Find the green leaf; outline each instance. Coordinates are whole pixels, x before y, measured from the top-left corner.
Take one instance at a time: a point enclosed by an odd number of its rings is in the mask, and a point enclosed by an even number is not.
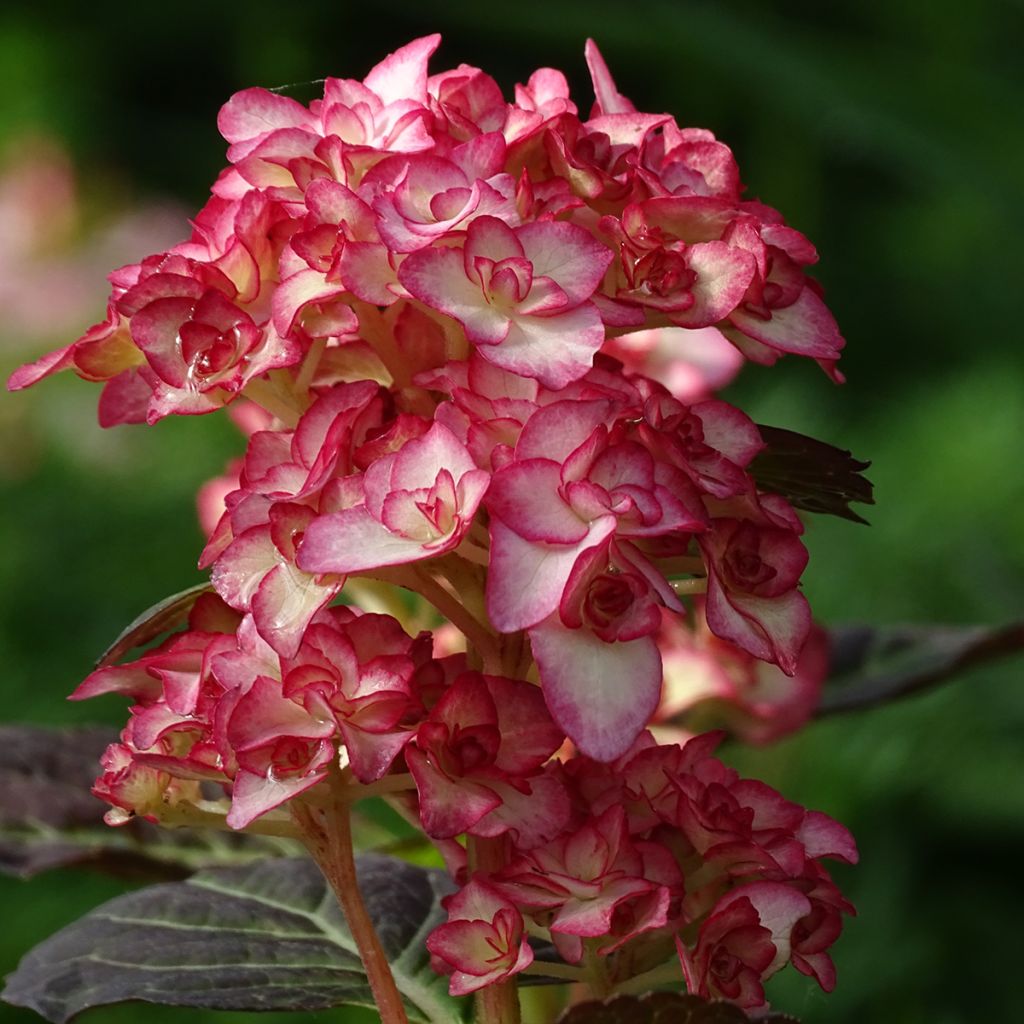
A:
[[[193,606],[203,594],[213,590],[209,581],[191,587],[165,598],[150,607],[129,624],[101,656],[95,665],[97,669],[113,665],[132,649],[145,645],[162,634],[175,628],[185,621]]]
[[[828,682],[816,714],[820,716],[863,709],[903,697],[946,681],[971,668],[1024,651],[1024,622],[1016,622],[1000,627],[929,626],[901,626],[885,628],[848,626],[830,631],[832,650]]]
[[[655,992],[643,996],[619,995],[602,1002],[595,1001],[578,1004],[559,1016],[558,1024],[748,1024],[751,1020],[744,1011],[729,1003],[718,1001],[708,1001],[695,996],[666,992]],[[777,1014],[756,1017],[758,1024],[800,1024],[795,1018]]]
[[[81,865],[119,876],[151,880],[180,879],[203,867],[249,863],[255,860],[301,852],[299,843],[283,839],[239,833],[160,828],[138,819],[114,829],[102,821],[106,805],[88,791],[99,770],[99,758],[108,744],[118,739],[116,730],[100,727],[60,729],[20,725],[0,727],[0,872],[25,879],[52,868]]]
[[[757,425],[766,446],[752,461],[749,470],[760,489],[781,495],[797,508],[810,512],[828,514],[865,524],[866,520],[850,508],[850,503],[874,504],[872,483],[861,474],[871,463],[854,459],[850,452],[802,434],[780,428]]]
[[[334,896],[313,862],[305,858],[285,858],[235,868],[206,870],[185,881],[161,884],[117,897],[59,932],[31,951],[10,977],[2,998],[13,1005],[30,1008],[54,1024],[62,1024],[91,1007],[134,1001],[213,1010],[319,1010],[344,1005],[373,1006],[372,995],[353,941]],[[431,972],[425,937],[444,917],[439,900],[451,888],[446,875],[374,854],[357,858],[362,895],[413,1021],[447,1024],[460,1020],[460,1005],[446,995],[447,981]]]

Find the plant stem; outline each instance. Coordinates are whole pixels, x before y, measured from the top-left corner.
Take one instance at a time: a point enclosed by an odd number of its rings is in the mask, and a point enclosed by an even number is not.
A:
[[[599,999],[605,998],[611,991],[612,987],[608,975],[606,961],[597,953],[596,944],[593,940],[585,940],[583,965],[586,980],[594,996]]]
[[[579,982],[585,980],[585,974],[584,969],[567,964],[542,961],[535,961],[524,969],[521,973],[541,977],[561,979],[572,982]]]
[[[346,580],[344,591],[362,611],[389,615],[399,621],[409,632],[416,632],[407,628],[412,614],[410,608],[406,606],[392,584],[368,577],[358,577],[352,576]]]
[[[417,566],[415,571],[416,589],[425,598],[466,636],[468,642],[481,655],[486,672],[497,673],[499,658],[496,639],[479,620],[474,617],[457,597],[452,594],[434,577]]]
[[[707,577],[698,577],[684,580],[676,580],[670,581],[670,585],[675,593],[683,595],[689,595],[702,594],[707,591]]]
[[[293,811],[308,849],[334,891],[356,945],[370,984],[382,1024],[408,1024],[407,1016],[386,956],[364,904],[358,887],[351,834],[350,802],[343,798],[337,798],[328,812],[320,811],[303,804],[301,799],[293,801]],[[332,778],[332,785],[341,782]]]
[[[615,993],[644,993],[658,986],[668,983],[678,982],[681,976],[681,969],[678,958],[668,962],[627,980],[615,986]]]
[[[703,558],[696,556],[676,556],[658,560],[658,566],[667,577],[684,574],[701,576],[706,575],[707,569]]]
[[[294,397],[285,393],[280,386],[280,378],[275,379],[268,376],[263,378],[254,378],[248,382],[242,392],[243,396],[261,407],[275,417],[287,428],[295,428],[303,412],[295,404]]]
[[[337,798],[350,804],[366,798],[387,795],[415,789],[415,782],[413,776],[409,773],[397,773],[390,775],[386,775],[372,783],[346,786],[337,793]]]
[[[395,388],[402,389],[410,386],[409,360],[401,351],[395,339],[392,327],[387,318],[376,307],[364,302],[357,302],[352,305],[358,317],[360,335],[374,350],[391,377]]]
[[[160,809],[159,822],[161,826],[169,828],[207,828],[230,832],[237,832],[226,824],[227,805],[222,811],[205,809],[188,802],[183,801]],[[301,834],[290,820],[271,815],[266,815],[247,825],[245,831],[249,833],[284,838],[300,838]]]
[[[313,379],[326,346],[327,338],[323,337],[314,340],[302,363],[295,380],[295,389],[298,394],[308,395],[310,385]]]

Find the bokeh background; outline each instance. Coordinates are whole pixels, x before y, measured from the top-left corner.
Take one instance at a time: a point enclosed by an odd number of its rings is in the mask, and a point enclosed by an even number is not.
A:
[[[806,592],[822,621],[1004,623],[1024,610],[1024,359],[1021,354],[1021,188],[1024,183],[1024,4],[1015,3],[642,2],[518,0],[514,5],[392,2],[355,5],[4,5],[0,20],[0,369],[5,377],[16,365],[70,340],[103,313],[105,272],[181,238],[224,159],[214,120],[220,104],[237,88],[307,82],[330,74],[359,78],[387,52],[417,35],[440,29],[446,37],[435,66],[470,62],[491,71],[507,91],[542,64],[566,69],[581,107],[590,104],[582,41],[596,37],[623,90],[641,109],[674,112],[681,123],[710,127],[736,150],[749,194],[766,199],[816,242],[823,256],[818,275],[848,340],[845,388],[833,387],[812,365],[789,359],[771,371],[749,366],[728,394],[760,421],[823,437],[871,460],[878,501],[868,528],[825,518],[810,524]],[[886,709],[824,721],[773,749],[734,753],[744,768],[849,824],[860,842],[862,865],[836,874],[860,911],[835,950],[841,981],[829,998],[798,974],[775,983],[776,1004],[811,1024],[964,1024],[1017,1018],[1024,845],[1024,682],[1019,658]],[[198,580],[194,490],[240,448],[224,418],[183,419],[104,432],[95,425],[96,389],[71,377],[0,399],[0,689],[7,720],[46,723],[121,720],[116,700],[73,706],[63,700],[102,649],[141,608]],[[94,876],[59,871],[26,884],[0,878],[0,972],[9,972],[26,949],[123,886]],[[292,1018],[146,1010],[148,1021],[371,1021],[372,1015],[343,1011]],[[137,1020],[137,1007],[93,1011],[95,1024]],[[37,1017],[0,1006],[0,1021],[22,1024]]]

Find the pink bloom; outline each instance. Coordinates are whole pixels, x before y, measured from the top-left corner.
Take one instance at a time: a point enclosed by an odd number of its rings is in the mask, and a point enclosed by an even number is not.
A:
[[[491,515],[492,562],[488,582],[488,610],[493,623],[504,632],[533,626],[557,609],[578,557],[613,536],[629,539],[704,529],[704,516],[681,474],[668,465],[656,464],[644,446],[630,442],[615,442],[604,423],[611,410],[607,402],[557,402],[538,411],[525,427],[515,450],[515,460],[495,473],[486,503]]]
[[[485,359],[557,389],[584,375],[604,340],[604,328],[598,311],[590,301],[611,260],[611,253],[582,228],[561,222],[536,222],[515,229],[493,216],[480,216],[469,225],[464,246],[423,248],[406,259],[399,270],[399,281],[415,298],[458,321]]]
[[[653,634],[660,625],[662,605],[681,611],[677,598],[655,568],[631,545],[607,542],[583,552],[575,562],[557,613],[528,630],[549,707],[556,720],[584,753],[607,761],[619,756],[647,724],[659,699],[662,675],[661,658]]]
[[[662,701],[658,713],[658,735],[686,726],[687,720],[724,727],[746,742],[759,744],[772,742],[798,729],[808,720],[817,705],[828,666],[828,640],[826,632],[814,624],[800,655],[794,676],[788,677],[778,666],[765,662],[712,634],[703,615],[703,602],[697,602],[696,613],[689,624],[664,614],[660,640],[665,672]]]
[[[839,936],[842,928],[841,913],[855,914],[853,906],[844,898],[823,869],[818,867],[819,877],[810,888],[805,889],[812,908],[810,913],[798,921],[791,934],[791,960],[795,968],[802,973],[814,978],[825,992],[831,992],[835,988],[836,972],[832,959],[826,951]]]
[[[303,415],[294,431],[276,430],[261,431],[252,435],[244,463],[243,484],[245,489],[275,501],[317,501],[324,487],[335,477],[348,475],[356,471],[356,449],[381,426],[382,389],[370,380],[337,384],[317,399]]]
[[[209,289],[198,300],[188,296],[156,299],[139,312],[132,320],[132,337],[155,374],[148,416],[151,421],[169,413],[198,413],[212,411],[238,392],[250,378],[276,366],[295,361],[294,349],[287,346],[279,350],[264,345],[264,334],[246,313],[235,306],[218,290]]]
[[[820,296],[820,287],[804,275],[802,268],[817,261],[817,252],[808,240],[797,231],[784,225],[776,211],[758,204],[746,204],[760,221],[757,238],[747,229],[737,241],[751,250],[758,262],[759,271],[741,305],[730,314],[730,338],[752,359],[759,362],[772,362],[779,352],[794,352],[816,358],[828,372],[838,380],[833,365],[845,343],[834,320]]]
[[[743,357],[716,328],[688,329],[675,327],[641,330],[608,340],[602,350],[623,362],[628,371],[641,373],[660,382],[681,402],[688,403],[700,401],[731,382],[742,367]]]
[[[572,833],[520,856],[493,878],[494,887],[518,905],[548,911],[552,936],[564,958],[576,963],[582,958],[582,938],[613,938],[598,951],[605,954],[642,932],[662,927],[666,923],[671,892],[666,887],[644,878],[646,866],[640,851],[629,842],[625,814],[620,807],[612,807],[598,818],[588,821]],[[676,871],[675,882],[682,880]]]
[[[529,945],[522,917],[518,910],[487,884],[474,878],[457,893],[443,900],[449,915],[449,922],[438,926],[426,940],[436,970],[451,974],[450,991],[452,995],[466,995],[486,986],[502,981],[521,971],[533,962],[533,953]]]
[[[318,178],[358,179],[387,152],[417,152],[430,149],[434,143],[427,129],[427,61],[441,40],[438,34],[418,39],[396,51],[371,70],[362,82],[330,78],[326,80],[323,99],[307,107],[262,89],[248,89],[234,95],[222,109],[217,121],[222,134],[231,144],[228,155],[233,167],[218,180],[215,190],[218,195],[234,198],[253,187],[268,191],[273,198],[288,201],[301,200],[305,188]]]
[[[429,76],[427,83],[430,109],[433,115],[433,128],[437,147],[442,150],[465,139],[498,131],[506,119],[507,106],[497,82],[479,69],[463,64],[456,68]]]
[[[107,381],[100,403],[100,424],[107,426],[122,422],[155,421],[171,413],[193,414],[212,411],[231,400],[252,377],[298,361],[302,350],[295,341],[280,337],[268,324],[271,284],[276,276],[280,226],[286,214],[255,191],[234,202],[212,199],[196,218],[191,240],[110,275],[114,286],[106,321],[93,327],[75,343],[15,372],[8,384],[13,389],[24,387],[61,369],[70,368],[86,379]]]
[[[756,1009],[765,1005],[763,982],[783,966],[790,957],[790,936],[797,921],[811,910],[809,899],[792,887],[770,882],[759,882],[739,887],[720,900],[711,916],[701,925],[696,946],[692,952],[678,943],[679,952],[688,991],[705,998],[724,998],[745,1009]]]
[[[749,494],[754,486],[745,468],[765,445],[755,424],[739,410],[723,401],[709,400],[686,406],[672,397],[652,389],[644,408],[644,418],[638,425],[638,435],[650,450],[685,473],[707,497],[722,499]]]
[[[809,605],[796,587],[809,555],[795,533],[790,530],[731,519],[716,519],[711,530],[699,540],[708,565],[707,622],[716,634],[763,660],[775,662],[790,676],[795,672],[798,658],[811,626]]]
[[[637,194],[647,193],[650,197],[664,195],[691,195],[713,197],[739,204],[741,189],[739,169],[729,147],[717,140],[709,130],[694,128],[679,128],[673,124],[666,124],[659,134],[648,137],[642,148],[634,184]]]
[[[633,543],[652,537],[704,529],[703,510],[684,476],[672,466],[655,462],[645,447],[632,441],[615,442],[604,421],[610,410],[607,402],[557,402],[538,411],[523,430],[512,461],[495,474],[486,502],[491,515],[491,561],[487,587],[488,610],[493,623],[504,632],[528,627],[545,694],[556,720],[585,752],[600,759],[613,760],[629,746],[657,705],[661,679],[660,658],[651,634],[656,628],[657,604],[682,609],[664,578]]]
[[[313,574],[302,571],[295,563],[297,544],[315,518],[315,512],[307,506],[278,502],[269,508],[269,523],[250,528],[234,539],[213,565],[212,581],[218,593],[230,606],[241,612],[251,612],[260,635],[283,657],[292,657],[298,649],[304,630],[318,610],[330,601],[341,589],[345,578],[330,574]]]
[[[508,107],[503,131],[510,146],[516,145],[517,154],[531,140],[539,137],[544,128],[563,114],[575,115],[578,111],[569,96],[568,82],[562,72],[549,68],[541,68],[532,74],[526,85],[517,84],[515,88],[515,103]]]
[[[285,696],[278,680],[259,675],[234,706],[227,724],[227,738],[238,759],[239,768],[232,786],[232,804],[226,823],[240,830],[257,817],[317,784],[326,777],[329,764],[336,755],[332,739],[338,729],[335,722],[312,713],[299,703]]]
[[[654,131],[671,122],[671,116],[638,112],[621,94],[610,100],[614,88],[609,76],[603,74],[601,84],[595,76],[595,92],[609,100],[611,109],[602,109],[600,98],[589,121],[582,122],[570,113],[563,114],[541,137],[551,174],[568,181],[577,196],[601,209],[623,202],[631,192],[636,172],[636,159],[639,148]],[[588,57],[603,63],[593,47]],[[592,62],[591,71],[595,71],[598,65]]]
[[[374,462],[363,477],[360,500],[337,512],[321,516],[308,526],[298,554],[299,568],[312,573],[351,573],[433,557],[454,549],[468,528],[490,480],[488,472],[477,469],[467,450],[447,428],[436,422],[426,433],[407,442],[399,450]]]
[[[127,824],[134,817],[141,817],[152,822],[159,821],[159,809],[167,802],[168,789],[174,781],[169,774],[139,762],[135,757],[136,751],[124,743],[110,744],[101,758],[102,772],[91,789],[94,795],[112,806],[103,817],[107,824],[114,826]]]
[[[526,682],[471,673],[460,676],[432,710],[405,755],[419,792],[421,821],[428,836],[446,838],[467,831],[480,836],[495,836],[511,830],[520,848],[527,848],[555,835],[564,826],[569,810],[564,789],[556,777],[541,770],[565,736],[551,721],[539,690]]]
[[[301,229],[294,234],[282,256],[283,280],[274,297],[275,322],[280,330],[290,331],[298,321],[308,330],[311,326],[307,308],[322,313],[328,308],[340,323],[325,333],[342,334],[341,325],[350,331],[356,319],[347,303],[348,293],[373,304],[383,306],[393,304],[399,293],[395,268],[387,247],[380,238],[377,220],[367,200],[332,178],[321,178],[312,182],[305,191],[304,200],[308,213]]]
[[[383,615],[363,614],[346,623],[324,616],[306,630],[297,656],[282,666],[282,692],[293,700],[299,701],[321,720],[336,720],[354,776],[366,784],[382,777],[413,734],[421,712],[411,684],[414,671],[413,643],[395,620]]]
[[[652,225],[645,216],[649,203],[639,207],[627,207],[620,222],[611,217],[602,219],[601,228],[618,243],[619,255],[615,300],[661,312],[676,326],[691,328],[709,327],[720,322],[740,304],[756,273],[756,260],[747,250],[713,238],[709,240],[703,231],[677,227],[684,234],[675,238],[660,225]],[[713,201],[686,199],[677,203],[703,203],[697,208],[702,214]]]
[[[447,159],[425,155],[394,157],[376,167],[363,184],[380,190],[372,205],[378,216],[378,229],[389,250],[398,253],[414,252],[457,229],[466,227],[477,217],[485,215],[497,217],[507,223],[519,221],[515,205],[515,180],[505,172],[505,142],[498,132],[477,136],[452,150]]]
[[[223,688],[212,675],[212,666],[220,654],[235,647],[234,634],[220,632],[221,628],[233,630],[237,621],[212,594],[208,600],[194,606],[189,630],[176,634],[134,662],[103,668],[91,674],[71,696],[77,700],[109,693],[121,693],[132,699],[131,716],[119,743],[110,747],[103,761],[103,771],[94,788],[95,794],[113,806],[107,817],[109,824],[122,824],[135,814],[158,821],[162,808],[183,799],[193,802],[203,798],[197,786],[198,781],[228,782],[231,770],[215,747],[212,721]]]

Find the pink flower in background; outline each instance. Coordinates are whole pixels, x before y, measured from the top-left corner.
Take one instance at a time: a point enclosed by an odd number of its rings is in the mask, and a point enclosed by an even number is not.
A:
[[[663,689],[655,729],[658,736],[672,739],[713,728],[725,728],[747,742],[759,744],[772,742],[800,728],[808,721],[817,705],[828,668],[828,636],[821,627],[814,624],[798,659],[794,676],[788,676],[776,665],[765,662],[712,634],[703,613],[703,602],[698,602],[690,623],[664,615],[660,640],[664,669]]]
[[[59,141],[45,135],[27,134],[8,137],[0,161],[0,235],[5,239],[0,261],[0,301],[5,313],[5,344],[16,346],[19,355],[31,355],[103,310],[97,296],[105,267],[123,263],[143,248],[170,244],[180,231],[185,211],[170,201],[125,206],[106,215],[97,228],[84,228],[81,189],[72,160]]]
[[[690,329],[666,327],[637,331],[610,340],[604,350],[619,359],[628,370],[645,373],[662,384],[683,403],[696,402],[708,397],[732,381],[743,365],[742,354],[715,328]]]

